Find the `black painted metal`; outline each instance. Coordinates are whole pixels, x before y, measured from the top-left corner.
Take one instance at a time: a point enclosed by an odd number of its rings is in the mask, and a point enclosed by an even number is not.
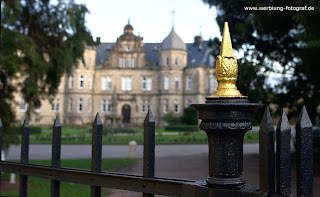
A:
[[[99,173],[101,172],[102,152],[102,124],[101,119],[99,115],[99,113],[98,112],[93,123],[92,136],[92,162],[91,171],[95,173]],[[101,195],[101,187],[92,185],[91,188],[91,196],[94,197],[100,197]]]
[[[155,172],[155,122],[154,118],[150,109],[149,109],[146,117],[144,121],[144,144],[143,163],[143,177],[146,178],[154,178]],[[144,193],[143,196],[146,197],[153,197],[154,195],[155,194],[150,194]]]
[[[272,119],[270,114],[269,107],[266,107],[265,110],[260,127],[259,136],[259,155],[260,185],[260,189],[263,191],[267,192],[267,196],[271,196],[275,194],[275,161],[274,138],[274,128],[272,123]]]
[[[197,197],[209,196],[212,197],[238,196],[259,197],[264,197],[264,194],[259,192],[257,187],[245,186],[239,190],[219,189],[215,189],[208,187],[205,181],[198,181],[182,180],[166,178],[144,178],[141,176],[109,172],[93,173],[88,170],[83,170],[67,168],[54,168],[47,166],[32,164],[25,165],[18,163],[1,161],[0,164],[2,171],[9,172],[25,175],[70,182],[89,185],[94,185],[111,188],[122,189],[132,191],[150,193],[168,196]]]
[[[29,122],[27,116],[24,121],[22,133],[21,146],[21,164],[26,165],[29,163],[29,141],[30,127]],[[21,176],[20,177],[19,196],[26,197],[27,195],[28,177],[23,175]]]
[[[297,196],[312,197],[313,195],[313,150],[312,152],[313,142],[313,137],[312,124],[309,117],[307,112],[305,106],[303,106],[301,113],[297,121],[296,130],[296,143],[297,149],[296,153],[297,161]]]
[[[2,122],[0,117],[0,161],[2,161],[2,137],[3,127]],[[2,179],[1,174],[2,174],[0,169],[0,193],[1,191],[1,185],[2,187],[1,180],[2,180],[1,177]]]
[[[243,138],[246,131],[251,130],[252,126],[250,120],[254,119],[254,112],[263,106],[263,105],[255,103],[249,103],[247,99],[243,98],[217,98],[219,99],[211,98],[207,98],[206,104],[192,104],[191,107],[194,107],[198,112],[199,117],[202,121],[199,128],[203,130],[208,134],[209,152],[209,178],[207,182],[211,187],[220,188],[239,189],[246,183],[242,176],[243,168]]]
[[[59,196],[59,181],[65,181],[91,185],[91,196],[101,196],[101,187],[116,188],[139,192],[143,192],[143,196],[151,197],[155,194],[170,196],[194,197],[205,197],[237,196],[250,197],[283,196],[291,196],[290,183],[291,176],[290,171],[290,126],[284,111],[278,125],[277,131],[276,176],[275,180],[274,158],[274,132],[268,107],[266,108],[260,129],[260,188],[244,185],[245,181],[242,177],[243,163],[243,139],[245,132],[251,128],[251,120],[255,111],[263,105],[249,103],[247,99],[241,98],[229,99],[225,98],[207,99],[206,104],[191,105],[198,110],[201,121],[200,128],[207,132],[209,145],[209,179],[205,181],[195,181],[153,177],[155,173],[155,121],[150,109],[144,121],[144,155],[143,176],[132,175],[101,171],[102,141],[102,123],[98,113],[93,124],[92,141],[92,171],[67,168],[62,168],[60,164],[61,144],[61,125],[58,117],[54,123],[53,134],[52,163],[51,167],[32,164],[28,164],[29,144],[29,137],[30,129],[27,117],[23,126],[21,152],[21,163],[6,162],[0,160],[0,171],[21,174],[19,196],[27,196],[27,182],[28,176],[34,176],[52,180],[52,196]],[[312,196],[313,183],[312,176],[312,125],[304,107],[297,123],[297,150],[298,196]],[[277,181],[277,194],[273,195],[275,191],[275,181]],[[0,119],[0,139],[2,134],[2,128]],[[1,149],[1,138],[0,140],[0,151]]]
[[[52,153],[51,166],[54,168],[60,168],[61,166],[61,124],[58,116],[57,116],[54,122],[53,127],[52,147]],[[54,197],[59,197],[60,195],[60,181],[51,179],[51,196]]]
[[[276,169],[277,189],[277,194],[281,196],[291,196],[291,149],[290,145],[291,129],[288,119],[284,111],[282,111],[282,115],[279,121],[276,132],[276,137],[277,141],[276,148]]]

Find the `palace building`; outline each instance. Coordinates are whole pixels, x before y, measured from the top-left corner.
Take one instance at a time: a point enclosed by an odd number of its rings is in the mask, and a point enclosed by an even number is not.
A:
[[[124,28],[124,33],[118,37],[115,43],[101,43],[95,47],[86,47],[84,54],[84,61],[79,61],[79,65],[75,66],[71,75],[62,77],[56,98],[51,102],[47,100],[42,102],[41,108],[36,110],[30,120],[31,124],[52,124],[57,114],[63,124],[84,124],[92,122],[98,111],[105,125],[142,124],[149,107],[151,110],[158,126],[163,126],[167,123],[162,119],[165,115],[171,112],[177,116],[182,116],[184,108],[188,107],[191,103],[204,103],[206,97],[213,93],[217,86],[214,63],[215,59],[212,55],[207,41],[203,40],[201,34],[194,37],[194,43],[184,43],[173,27],[162,43],[144,43],[143,38],[134,34],[132,26],[128,23]],[[22,120],[27,107],[22,97],[17,96],[16,114],[18,119]]]

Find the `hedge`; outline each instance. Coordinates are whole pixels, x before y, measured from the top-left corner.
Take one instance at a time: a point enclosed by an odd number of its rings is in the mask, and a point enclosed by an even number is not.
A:
[[[198,125],[173,125],[169,126],[166,126],[165,129],[167,131],[182,131],[180,132],[189,131],[199,131],[199,129]]]

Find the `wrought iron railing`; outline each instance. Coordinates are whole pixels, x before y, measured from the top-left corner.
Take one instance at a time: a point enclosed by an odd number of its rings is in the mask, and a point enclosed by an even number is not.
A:
[[[252,128],[251,121],[254,117],[254,113],[264,105],[255,103],[249,103],[247,98],[240,93],[235,85],[238,71],[236,59],[233,55],[230,37],[227,24],[225,24],[224,32],[220,54],[217,58],[217,66],[216,71],[218,82],[218,89],[212,96],[208,97],[205,104],[192,104],[191,106],[197,109],[199,117],[202,121],[199,127],[208,134],[209,154],[209,179],[202,181],[195,181],[155,177],[155,121],[151,111],[149,110],[144,122],[144,143],[143,166],[143,176],[101,171],[102,143],[102,123],[98,113],[93,123],[92,134],[92,161],[91,170],[83,170],[61,167],[60,163],[61,145],[61,125],[57,116],[53,126],[52,151],[52,166],[29,164],[28,160],[29,152],[29,141],[30,127],[27,117],[24,122],[21,145],[21,159],[20,163],[4,161],[0,161],[0,171],[21,174],[19,196],[27,196],[28,176],[40,177],[51,180],[51,196],[59,196],[60,188],[60,181],[70,182],[91,185],[91,196],[97,197],[101,195],[101,187],[114,188],[140,192],[149,197],[158,194],[167,196],[196,197],[203,197],[248,196],[252,197],[273,196],[291,196],[291,160],[290,139],[291,127],[284,111],[282,114],[276,130],[276,137],[277,143],[275,152],[275,134],[268,106],[266,107],[260,128],[259,141],[260,188],[244,184],[246,179],[242,176],[243,168],[243,139],[246,132]],[[304,106],[296,125],[297,163],[297,196],[313,196],[313,171],[312,142],[313,138],[312,125]],[[2,145],[2,127],[0,123],[0,152]]]
[[[60,163],[61,145],[61,125],[58,117],[55,119],[53,127],[52,150],[52,165],[48,166],[32,164],[28,163],[29,151],[29,141],[30,127],[27,117],[24,122],[23,127],[21,146],[21,163],[4,161],[0,161],[0,171],[20,174],[19,196],[27,196],[28,176],[32,176],[39,177],[51,180],[51,196],[59,196],[60,186],[60,181],[64,181],[77,183],[91,185],[91,196],[101,196],[101,187],[115,188],[139,192],[143,192],[145,196],[153,196],[153,194],[158,194],[168,196],[274,196],[291,196],[291,166],[290,133],[291,129],[287,118],[284,112],[279,122],[276,132],[277,138],[276,155],[275,157],[274,144],[275,144],[274,131],[268,106],[266,107],[265,112],[260,129],[259,143],[260,151],[259,157],[260,167],[260,188],[255,187],[242,184],[238,185],[239,180],[233,179],[229,183],[225,184],[221,182],[225,177],[221,176],[218,184],[212,182],[212,176],[206,181],[194,181],[166,178],[154,177],[155,169],[155,122],[150,109],[145,119],[144,129],[143,176],[101,171],[102,143],[102,124],[98,113],[95,119],[92,130],[92,161],[91,170],[83,170],[61,167]],[[305,108],[303,108],[296,126],[297,135],[297,192],[298,196],[312,196],[313,186],[312,163],[312,125]],[[224,170],[231,172],[236,165],[229,166],[232,160],[227,160],[222,164],[229,167],[225,169],[219,169],[211,163],[209,165],[219,171]],[[210,154],[209,162],[214,158],[220,160],[226,159],[225,155],[214,155]],[[234,150],[228,150],[229,155],[235,154]],[[241,173],[239,173],[240,180],[244,180]],[[0,137],[2,134],[2,124],[0,127]],[[219,144],[215,147],[223,146],[228,144]],[[233,132],[241,132],[238,129]],[[235,184],[231,184],[233,180]],[[225,130],[222,132],[229,132]]]

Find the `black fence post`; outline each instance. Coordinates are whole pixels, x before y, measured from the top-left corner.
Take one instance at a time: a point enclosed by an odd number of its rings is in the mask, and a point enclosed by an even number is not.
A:
[[[207,181],[210,187],[216,188],[231,189],[241,188],[246,183],[242,176],[243,168],[243,141],[245,133],[252,128],[251,121],[254,117],[254,112],[263,106],[262,104],[253,103],[249,103],[246,98],[212,98],[208,97],[206,103],[207,104],[193,104],[190,106],[197,109],[199,117],[202,121],[200,124],[200,129],[204,130],[208,136],[209,150],[209,178]]]
[[[302,110],[297,122],[296,127],[296,147],[297,169],[297,196],[309,197],[313,196],[313,149],[312,151],[313,143],[313,137],[312,124],[309,117],[305,106],[303,106]]]
[[[99,173],[101,172],[102,152],[102,131],[103,129],[101,119],[99,115],[99,113],[98,112],[93,123],[92,136],[92,160],[91,171],[95,173]],[[92,185],[91,188],[91,197],[100,197],[101,195],[101,187]]]
[[[144,143],[143,162],[143,177],[146,178],[154,178],[155,170],[155,121],[151,110],[149,109],[144,121]],[[143,197],[152,197],[155,195],[151,194],[143,193]]]
[[[21,144],[21,163],[25,165],[27,165],[29,162],[29,141],[30,127],[29,122],[27,116],[24,121],[22,133]],[[27,197],[27,196],[28,176],[22,175],[20,177],[19,196],[23,197]]]
[[[267,192],[267,196],[271,196],[275,194],[275,160],[274,137],[274,128],[272,123],[272,119],[270,114],[269,107],[266,107],[265,110],[260,127],[259,134],[259,166],[260,176],[259,174],[260,180],[260,190]]]
[[[282,115],[277,126],[276,135],[277,142],[276,145],[276,169],[277,189],[277,193],[281,196],[291,196],[291,148],[290,144],[291,132],[291,128],[286,115],[284,111],[282,111]]]
[[[52,146],[52,157],[51,162],[52,162],[51,166],[54,168],[60,168],[61,166],[61,124],[58,116],[57,116],[54,122],[53,127]],[[51,180],[51,196],[54,197],[59,197],[60,195],[60,181],[56,180]]]

